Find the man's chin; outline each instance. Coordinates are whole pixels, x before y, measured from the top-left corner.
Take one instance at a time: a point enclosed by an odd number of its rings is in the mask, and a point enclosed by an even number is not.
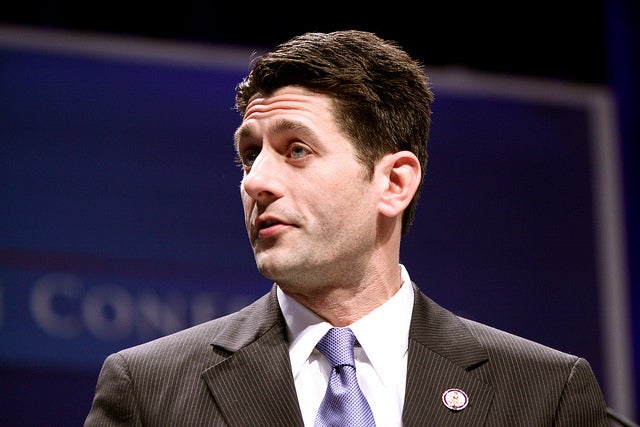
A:
[[[293,275],[295,276],[294,271],[295,270],[294,266],[289,265],[276,261],[274,262],[272,257],[268,257],[256,256],[256,265],[259,272],[266,278],[275,282],[286,281]]]
[[[257,268],[260,273],[261,274],[268,279],[275,281],[278,274],[279,268],[275,265],[263,254],[255,254],[255,259]]]

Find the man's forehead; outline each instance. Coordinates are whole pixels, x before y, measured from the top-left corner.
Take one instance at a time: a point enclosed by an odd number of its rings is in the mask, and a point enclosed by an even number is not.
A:
[[[234,134],[234,139],[236,147],[240,139],[261,139],[261,134],[294,131],[300,133],[306,133],[310,136],[315,133],[313,129],[320,123],[322,128],[333,127],[335,123],[334,110],[330,96],[312,91],[301,87],[293,86],[286,86],[266,96],[256,95],[248,105],[241,124]]]
[[[278,111],[299,110],[302,112],[312,109],[324,108],[331,110],[331,101],[328,95],[317,93],[301,87],[295,86],[286,86],[266,96],[258,94],[253,97],[246,108],[243,119],[244,120],[254,117],[261,117],[262,114],[266,114]]]

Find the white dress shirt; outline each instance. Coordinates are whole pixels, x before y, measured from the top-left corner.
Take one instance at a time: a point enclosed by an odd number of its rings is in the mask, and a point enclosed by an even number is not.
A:
[[[401,264],[402,288],[388,301],[364,317],[349,326],[354,333],[361,347],[356,347],[354,352],[358,382],[372,410],[377,426],[382,427],[402,426],[401,420],[405,391],[407,364],[408,336],[413,304],[413,290],[408,272]],[[285,319],[291,344],[289,350],[295,384],[305,426],[309,427],[313,426],[317,412],[326,391],[330,369],[328,361],[315,347],[317,343],[332,326],[304,306],[288,296],[278,288],[277,293],[279,304]]]

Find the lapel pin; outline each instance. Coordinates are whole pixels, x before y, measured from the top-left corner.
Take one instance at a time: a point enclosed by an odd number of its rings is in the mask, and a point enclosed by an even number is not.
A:
[[[467,406],[469,401],[468,397],[465,392],[459,389],[453,389],[453,388],[445,391],[442,396],[442,400],[445,406],[449,409],[453,411],[458,411],[463,410]]]

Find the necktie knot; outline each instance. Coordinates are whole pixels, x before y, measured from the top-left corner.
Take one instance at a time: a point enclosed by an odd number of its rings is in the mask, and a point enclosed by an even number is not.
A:
[[[319,342],[316,346],[321,353],[327,358],[332,367],[325,396],[318,411],[315,423],[315,427],[370,427],[375,426],[375,421],[369,405],[358,384],[355,367],[353,349],[357,342],[354,333],[348,328],[331,328]],[[336,369],[344,365],[345,369]]]
[[[317,344],[318,349],[329,361],[333,368],[345,365],[355,366],[353,349],[356,342],[355,334],[348,328],[331,328],[322,338]]]

